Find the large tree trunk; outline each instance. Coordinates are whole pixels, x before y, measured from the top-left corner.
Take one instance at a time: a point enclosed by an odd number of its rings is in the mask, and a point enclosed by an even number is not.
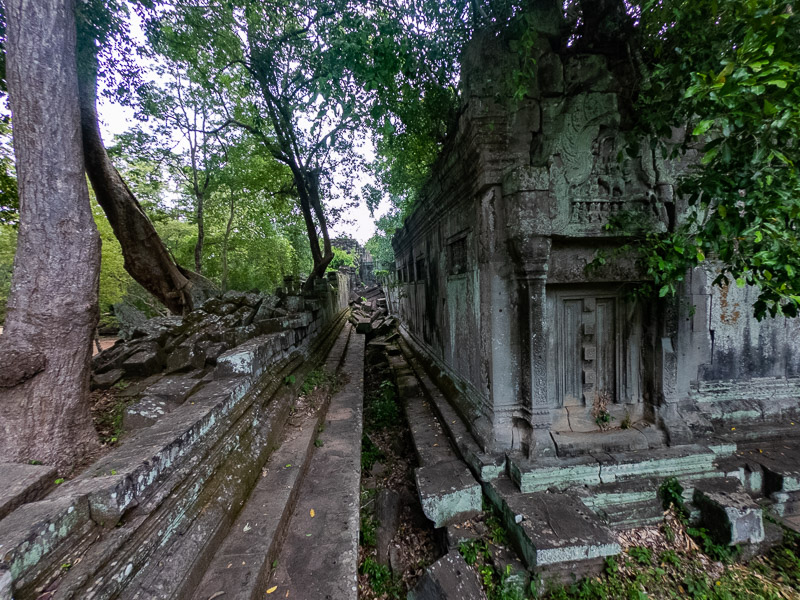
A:
[[[75,55],[76,36],[73,0],[7,0],[8,36],[7,79],[13,118],[13,133],[21,209],[19,237],[5,329],[0,341],[0,456],[7,461],[39,460],[65,470],[98,444],[89,409],[89,383],[92,336],[98,320],[98,295],[100,240],[92,216],[84,172]]]
[[[331,246],[326,220],[319,196],[319,178],[316,172],[296,168],[290,165],[294,174],[294,178],[310,244],[313,262],[312,270],[305,284],[306,291],[312,291],[315,279],[324,277],[327,267],[333,258],[333,252]],[[317,229],[318,222],[322,238],[322,249]]]
[[[96,108],[97,60],[92,40],[82,40],[79,65],[79,85],[81,121],[83,137],[83,151],[86,169],[98,202],[103,209],[121,246],[126,271],[141,285],[167,307],[173,314],[183,314],[193,309],[192,293],[193,275],[176,264],[157,233],[153,225],[107,155],[101,136]]]

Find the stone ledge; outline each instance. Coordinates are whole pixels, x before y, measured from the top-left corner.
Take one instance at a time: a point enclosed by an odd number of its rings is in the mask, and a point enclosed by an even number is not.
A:
[[[52,487],[57,476],[57,469],[48,466],[17,463],[0,463],[0,520],[24,503],[35,501],[44,496]]]
[[[745,544],[757,544],[765,540],[765,533],[761,507],[747,494],[738,480],[730,478],[719,478],[698,483],[694,490],[693,501],[700,511],[701,521],[718,543],[730,545]]]

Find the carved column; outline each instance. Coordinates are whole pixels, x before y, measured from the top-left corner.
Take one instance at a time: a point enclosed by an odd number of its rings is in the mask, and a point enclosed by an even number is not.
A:
[[[520,330],[523,359],[522,370],[523,392],[529,400],[532,439],[530,445],[530,456],[546,456],[556,454],[550,435],[551,421],[551,409],[548,396],[547,382],[548,364],[548,345],[547,341],[548,323],[546,292],[547,275],[551,246],[551,237],[529,235],[516,238],[513,243],[515,252],[519,259],[518,279],[519,283]]]

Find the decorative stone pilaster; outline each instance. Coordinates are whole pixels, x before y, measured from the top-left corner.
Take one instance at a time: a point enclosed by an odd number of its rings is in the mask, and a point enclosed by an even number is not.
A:
[[[546,236],[523,235],[512,238],[512,249],[518,260],[519,317],[522,355],[522,392],[529,399],[530,415],[530,423],[533,435],[530,451],[531,455],[546,456],[555,454],[555,449],[549,433],[551,425],[551,413],[547,391],[547,374],[548,364],[547,341],[547,314],[546,291],[547,276],[551,247],[551,238]]]

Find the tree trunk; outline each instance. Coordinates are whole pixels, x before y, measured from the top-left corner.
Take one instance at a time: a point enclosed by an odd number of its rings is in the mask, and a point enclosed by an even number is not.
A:
[[[195,269],[198,274],[202,274],[202,256],[204,241],[204,208],[203,206],[204,198],[202,193],[196,193],[196,199],[197,205],[196,210],[196,214],[198,230],[198,236],[194,251]]]
[[[107,155],[100,132],[96,108],[97,58],[92,40],[82,40],[80,56],[79,85],[81,122],[83,137],[83,151],[86,169],[98,202],[103,209],[121,246],[125,268],[132,278],[152,294],[174,314],[183,314],[193,309],[191,273],[176,264],[149,219]]]
[[[223,241],[222,258],[222,287],[223,291],[228,291],[228,286],[229,271],[228,262],[228,245],[234,217],[235,199],[232,188],[230,194],[230,210]]]
[[[8,37],[7,79],[14,125],[13,132],[20,200],[20,228],[5,329],[0,344],[0,455],[6,461],[27,461],[35,459],[66,470],[98,444],[89,409],[89,385],[92,336],[98,320],[98,296],[100,239],[92,217],[84,171],[75,55],[76,35],[73,0],[7,0]]]
[[[306,221],[308,233],[312,249],[312,256],[314,265],[304,286],[308,292],[313,288],[315,278],[324,278],[327,267],[334,258],[327,227],[327,223],[319,196],[319,177],[316,171],[301,171],[301,178],[302,184],[298,185],[302,211]],[[315,216],[322,236],[323,248],[319,248],[319,238],[314,221]]]

